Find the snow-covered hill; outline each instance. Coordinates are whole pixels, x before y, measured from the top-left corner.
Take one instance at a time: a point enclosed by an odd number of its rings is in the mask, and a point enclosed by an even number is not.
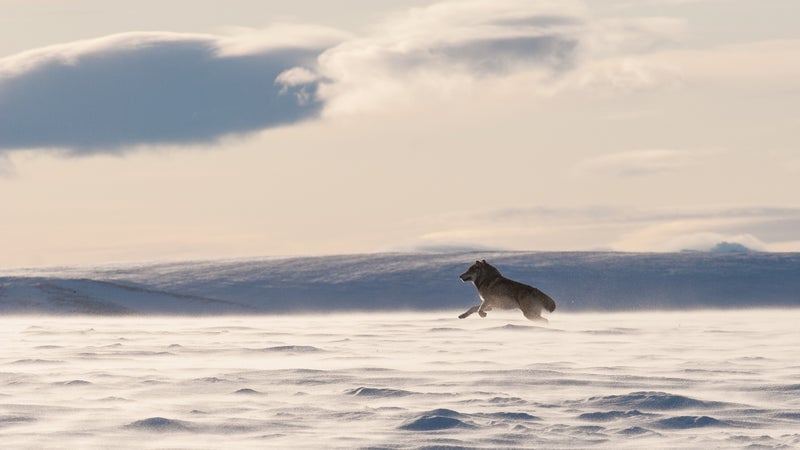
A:
[[[452,309],[457,313],[478,301],[474,287],[459,280],[458,275],[477,259],[486,259],[498,267],[504,275],[538,287],[553,297],[558,305],[557,311],[764,307],[771,306],[800,306],[800,253],[742,253],[726,254],[704,253],[640,254],[594,252],[467,252],[463,253],[377,254],[247,260],[195,261],[190,262],[0,271],[0,313],[171,314],[228,314],[311,311]]]

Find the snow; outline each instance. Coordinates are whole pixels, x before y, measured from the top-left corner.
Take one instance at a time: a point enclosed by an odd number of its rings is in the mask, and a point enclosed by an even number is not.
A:
[[[599,252],[482,252],[451,253],[385,254],[243,260],[203,261],[0,271],[0,313],[155,314],[201,315],[335,311],[364,311],[465,309],[478,302],[474,288],[457,277],[476,259],[488,259],[506,276],[538,287],[557,301],[557,313],[566,311],[723,308],[800,306],[800,253],[703,253],[635,254]]]
[[[792,448],[800,446],[800,364],[798,360],[800,309],[744,310],[597,312],[555,311],[547,325],[529,322],[515,312],[491,312],[487,318],[456,319],[459,310],[408,312],[336,313],[190,317],[182,316],[0,316],[0,439],[7,448],[184,448],[601,448]]]
[[[582,448],[790,448],[800,446],[800,368],[795,353],[800,344],[800,253],[678,253],[672,254],[467,252],[463,253],[385,254],[0,270],[0,440],[9,448]],[[487,317],[456,318],[479,300],[473,286],[457,278],[474,260],[486,258],[509,277],[537,286],[556,300],[557,308],[546,324],[527,321],[519,311],[491,311]]]

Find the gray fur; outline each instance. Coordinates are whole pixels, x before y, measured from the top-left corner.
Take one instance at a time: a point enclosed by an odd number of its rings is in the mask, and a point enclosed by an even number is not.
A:
[[[493,266],[484,260],[476,262],[464,273],[459,276],[463,282],[471,281],[476,287],[482,303],[472,307],[458,317],[463,319],[476,312],[482,317],[486,317],[486,313],[494,308],[507,310],[519,308],[527,319],[534,320],[547,320],[540,316],[543,309],[553,313],[556,306],[554,300],[537,288],[506,278]]]

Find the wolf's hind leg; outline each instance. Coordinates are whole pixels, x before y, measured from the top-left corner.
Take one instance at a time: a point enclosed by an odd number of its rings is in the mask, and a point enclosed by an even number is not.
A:
[[[527,298],[523,299],[519,302],[519,306],[522,311],[524,316],[528,319],[534,321],[538,321],[549,322],[544,318],[541,315],[543,307],[539,301]]]
[[[525,317],[530,320],[535,321],[542,321],[546,323],[548,322],[548,320],[540,315],[540,311],[536,310],[527,309],[523,309],[522,311]]]
[[[466,311],[457,317],[461,318],[459,319],[464,319],[479,310],[480,305],[477,305],[470,308]]]

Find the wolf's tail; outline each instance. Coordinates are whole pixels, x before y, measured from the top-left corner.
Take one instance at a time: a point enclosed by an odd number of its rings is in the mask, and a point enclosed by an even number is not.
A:
[[[544,306],[547,311],[552,312],[556,309],[556,305],[554,300],[546,294],[542,293],[541,292],[542,297],[541,299]]]

